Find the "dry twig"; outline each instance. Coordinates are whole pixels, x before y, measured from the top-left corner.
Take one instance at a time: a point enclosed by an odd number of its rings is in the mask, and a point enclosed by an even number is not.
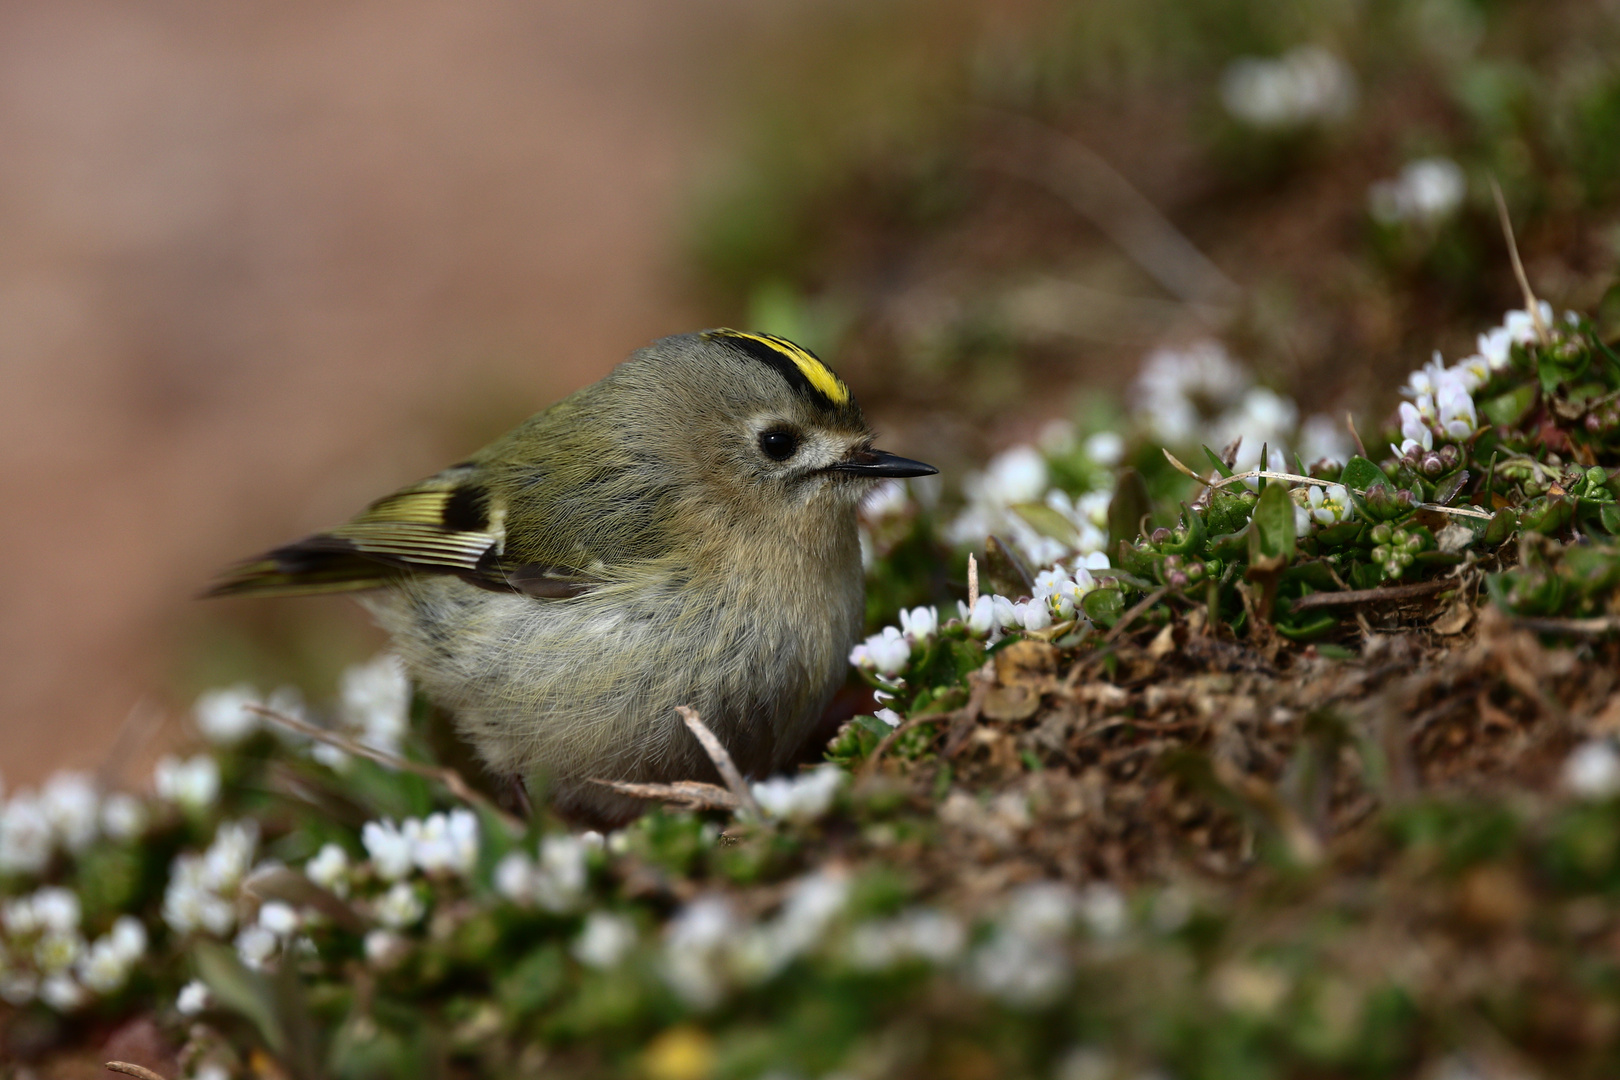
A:
[[[1459,583],[1450,577],[1427,581],[1369,589],[1314,593],[1294,600],[1291,609],[1294,613],[1325,607],[1348,606],[1412,599],[1430,595]]]
[[[722,810],[735,812],[741,805],[736,796],[728,789],[701,781],[680,781],[672,783],[642,783],[593,779],[589,782],[603,786],[622,794],[651,801],[661,801],[694,810]]]
[[[139,1080],[167,1080],[162,1075],[141,1065],[123,1061],[108,1061],[104,1066],[107,1070],[135,1077]]]
[[[677,712],[713,762],[727,786],[735,797],[739,808],[746,810],[760,820],[764,820],[764,815],[747,784],[724,745],[702,720],[696,711],[686,706],[676,706]]]
[[[1520,257],[1511,221],[1500,186],[1493,176],[1492,181],[1492,192],[1514,273],[1524,299],[1526,310],[1531,318],[1539,340],[1543,347],[1551,346],[1551,334],[1540,313],[1537,299],[1530,285]]]

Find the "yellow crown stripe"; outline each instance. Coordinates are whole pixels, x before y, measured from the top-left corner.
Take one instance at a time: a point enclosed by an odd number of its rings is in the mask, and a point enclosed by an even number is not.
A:
[[[850,393],[846,385],[823,363],[810,353],[789,341],[770,335],[731,330],[729,334],[759,342],[788,358],[799,370],[813,387],[837,405],[847,404],[850,399]]]

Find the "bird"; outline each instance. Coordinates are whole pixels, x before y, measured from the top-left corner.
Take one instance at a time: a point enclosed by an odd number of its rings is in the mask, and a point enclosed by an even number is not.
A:
[[[864,625],[864,577],[857,530],[857,505],[881,480],[934,475],[934,466],[873,448],[874,436],[848,386],[816,354],[776,335],[720,328],[662,338],[633,353],[603,378],[536,414],[470,457],[374,502],[348,522],[275,549],[226,571],[205,596],[269,596],[353,592],[387,633],[418,690],[442,709],[492,776],[543,795],[558,815],[597,827],[617,827],[637,817],[648,805],[596,781],[652,783],[718,779],[717,769],[675,709],[690,706],[720,739],[744,776],[763,779],[796,759],[847,672],[847,657]]]

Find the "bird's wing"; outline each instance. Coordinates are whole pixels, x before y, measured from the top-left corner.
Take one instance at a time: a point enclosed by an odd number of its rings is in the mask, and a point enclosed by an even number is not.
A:
[[[549,599],[579,595],[595,584],[592,578],[567,567],[526,562],[516,565],[503,558],[506,538],[504,500],[491,492],[479,467],[471,463],[446,470],[378,501],[345,524],[273,550],[228,572],[206,595],[213,596],[310,594],[359,590],[383,586],[415,574],[452,574],[491,590],[520,592]]]

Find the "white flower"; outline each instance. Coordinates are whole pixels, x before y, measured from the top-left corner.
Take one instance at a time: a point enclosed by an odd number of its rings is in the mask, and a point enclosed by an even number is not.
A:
[[[938,613],[936,607],[916,607],[908,611],[902,608],[899,615],[902,633],[915,645],[920,645],[931,639],[938,630]]]
[[[1158,349],[1147,357],[1132,387],[1133,410],[1149,424],[1155,435],[1168,445],[1189,443],[1199,436],[1206,415],[1218,415],[1239,402],[1251,383],[1248,374],[1230,358],[1224,346],[1217,341],[1201,340],[1180,349]]]
[[[588,878],[588,853],[601,847],[601,837],[595,833],[585,834],[555,834],[544,837],[539,844],[539,858],[533,878],[533,894],[536,902],[544,909],[556,912],[571,911],[582,898]]]
[[[351,755],[328,743],[311,740],[306,750],[311,759],[337,773],[346,773],[351,765]]]
[[[1094,433],[1086,439],[1083,445],[1083,451],[1086,457],[1097,464],[1111,468],[1116,466],[1124,459],[1125,441],[1120,434],[1110,431]]]
[[[1028,446],[1016,446],[1001,453],[991,460],[983,476],[983,492],[988,499],[1006,505],[1036,501],[1047,486],[1048,471],[1045,459],[1036,448]]]
[[[148,814],[144,803],[134,796],[123,792],[116,792],[107,796],[103,801],[101,809],[101,829],[111,839],[125,842],[135,841],[143,835],[148,823]]]
[[[1107,939],[1118,938],[1128,928],[1128,912],[1123,894],[1115,886],[1105,883],[1096,883],[1086,887],[1080,894],[1078,900],[1078,909],[1081,919],[1095,938]]]
[[[1072,925],[1081,904],[1074,891],[1065,885],[1049,882],[1038,882],[1020,887],[1013,895],[1003,916],[1002,926],[1015,934],[1044,942],[1052,942],[1061,938]]]
[[[206,1061],[195,1067],[188,1080],[232,1080],[232,1074],[226,1066],[216,1061]]]
[[[892,626],[886,626],[880,633],[867,638],[863,646],[856,646],[857,652],[852,652],[851,660],[859,666],[869,667],[884,675],[893,676],[903,671],[910,659],[911,646],[900,630]]]
[[[1562,779],[1565,787],[1579,797],[1591,799],[1609,798],[1620,792],[1620,754],[1608,739],[1591,739],[1578,746],[1564,762]]]
[[[418,922],[426,912],[425,904],[412,886],[408,882],[400,881],[391,886],[389,890],[374,902],[374,914],[378,922],[389,928],[397,930],[406,928]]]
[[[1219,95],[1229,115],[1261,129],[1283,129],[1334,120],[1350,113],[1357,95],[1354,73],[1338,56],[1318,46],[1301,46],[1275,59],[1246,57],[1233,61],[1222,74]]]
[[[235,946],[239,957],[246,966],[255,970],[262,969],[264,965],[277,951],[279,944],[277,936],[265,927],[256,924],[244,927],[236,937]]]
[[[1240,459],[1250,454],[1258,461],[1258,449],[1265,444],[1275,449],[1284,444],[1293,431],[1297,421],[1298,409],[1293,401],[1265,387],[1253,387],[1245,391],[1237,406],[1226,411],[1210,424],[1206,436],[1217,447],[1224,446],[1241,436]]]
[[[80,852],[96,839],[99,829],[100,800],[94,784],[87,774],[75,772],[60,772],[51,777],[44,786],[40,795],[40,804],[64,848],[71,852]]]
[[[408,727],[411,692],[409,680],[402,661],[394,654],[382,654],[366,664],[350,667],[343,675],[340,692],[342,718],[345,726],[357,733],[357,739],[362,745],[389,753],[397,753]]]
[[[586,966],[598,969],[608,969],[617,966],[636,944],[637,936],[634,923],[627,918],[603,912],[592,912],[587,918],[584,928],[572,949],[573,955]]]
[[[1458,380],[1446,379],[1440,385],[1437,399],[1438,421],[1448,437],[1460,441],[1469,438],[1479,427],[1475,405],[1470,394]]]
[[[1053,624],[1049,607],[1043,600],[1015,603],[1014,610],[1020,627],[1027,631],[1038,631],[1046,629]]]
[[[0,873],[33,875],[41,873],[47,866],[54,848],[53,832],[49,818],[38,800],[26,792],[19,792],[0,808]]]
[[[975,950],[970,959],[969,972],[973,981],[981,990],[1016,1006],[1037,1006],[1047,1004],[1060,993],[1070,977],[1071,964],[1066,954],[1016,934],[1000,930]]]
[[[80,899],[72,890],[57,886],[39,888],[27,900],[31,910],[33,924],[43,930],[65,935],[78,931],[82,917]]]
[[[1067,933],[1085,905],[1068,887],[1052,883],[1039,883],[1022,887],[1013,896],[994,934],[971,956],[970,973],[980,988],[1014,1005],[1032,1006],[1047,1003],[1066,985],[1072,968],[1065,945]]]
[[[114,993],[126,984],[133,962],[141,954],[137,951],[133,957],[114,937],[110,935],[96,940],[78,960],[75,969],[80,982],[94,992],[103,995]],[[144,932],[140,951],[144,951]]]
[[[38,998],[59,1012],[69,1012],[78,1009],[86,1002],[88,997],[83,988],[64,972],[57,972],[47,976],[39,985]]]
[[[739,926],[730,905],[724,898],[711,896],[698,899],[685,907],[670,921],[666,929],[661,972],[673,990],[689,1006],[703,1010],[717,1004],[724,989],[722,947],[738,936]]]
[[[285,939],[296,933],[302,924],[302,920],[295,908],[285,902],[272,900],[264,903],[260,908],[258,915],[258,925],[274,934],[279,938]]]
[[[1077,576],[1083,571],[1087,571],[1087,577],[1091,576],[1089,571],[1104,570],[1110,569],[1111,564],[1106,553],[1098,551],[1086,554],[1076,559],[1074,563],[1074,569]]]
[[[336,843],[328,842],[320,850],[305,866],[305,873],[312,882],[339,896],[347,896],[349,888],[349,874],[350,868],[348,856],[344,848]]]
[[[535,864],[533,859],[524,852],[513,851],[504,856],[497,864],[494,873],[494,885],[499,894],[513,903],[526,905],[534,902],[534,880]]]
[[[1448,376],[1440,354],[1437,349],[1433,354],[1430,361],[1420,369],[1411,373],[1406,384],[1401,387],[1399,393],[1414,400],[1436,396],[1440,383]]]
[[[258,838],[257,823],[250,819],[236,822],[223,822],[218,826],[214,840],[203,856],[203,881],[207,887],[221,894],[233,892],[252,866]]]
[[[146,953],[148,937],[144,924],[136,917],[129,915],[122,915],[117,918],[108,934],[102,940],[109,942],[111,947],[117,955],[132,963]]]
[[[1307,493],[1310,516],[1319,524],[1327,526],[1351,519],[1353,515],[1353,505],[1344,485],[1334,484],[1324,488],[1314,485],[1309,486]]]
[[[403,832],[411,845],[413,859],[419,868],[429,874],[455,873],[465,875],[471,872],[477,863],[479,838],[477,817],[468,809],[459,808],[447,813],[434,813],[422,822],[411,819],[405,822]]]
[[[855,967],[870,970],[884,970],[910,960],[919,959],[938,965],[957,959],[966,943],[966,929],[953,916],[925,909],[913,909],[894,919],[868,922],[854,928],[849,937],[848,948],[849,960]]]
[[[159,797],[195,811],[206,809],[216,801],[220,790],[221,778],[218,764],[210,755],[200,754],[186,760],[167,754],[157,762],[154,772],[154,786]]]
[[[1368,190],[1369,209],[1375,220],[1387,225],[1406,223],[1433,224],[1451,216],[1461,205],[1467,191],[1466,179],[1461,168],[1454,162],[1444,157],[1432,157],[1409,162],[1395,179],[1375,182]]]
[[[1401,402],[1398,409],[1403,441],[1397,451],[1398,455],[1404,456],[1414,449],[1429,450],[1433,448],[1433,433],[1418,406],[1408,402]]]
[[[410,873],[414,862],[411,842],[390,819],[368,822],[362,827],[361,840],[370,857],[374,871],[383,881],[397,881]]]
[[[847,775],[835,765],[824,764],[795,776],[772,778],[752,785],[752,792],[763,810],[772,817],[800,821],[816,820],[827,812],[845,781]],[[900,719],[896,715],[890,726],[898,725]],[[879,716],[886,712],[892,714],[892,710],[880,710]]]
[[[971,633],[982,636],[991,632],[996,626],[994,605],[991,595],[981,595],[975,601],[971,609],[962,606],[963,616]]]
[[[739,937],[731,959],[741,973],[757,981],[773,976],[794,959],[816,947],[821,941],[828,927],[842,912],[848,901],[849,879],[844,873],[822,870],[805,876],[795,883],[779,915],[773,920]]]
[[[162,914],[165,922],[178,933],[185,934],[202,929],[216,936],[223,936],[235,922],[235,906],[217,893],[206,883],[205,864],[202,856],[181,854],[172,864],[163,904]]]
[[[250,707],[263,706],[264,702],[254,688],[246,684],[240,684],[227,688],[206,691],[198,697],[193,707],[193,718],[199,730],[208,742],[221,746],[231,746],[241,742],[257,731],[261,725],[261,717]]]
[[[1522,345],[1528,345],[1536,342],[1538,338],[1535,321],[1528,309],[1518,309],[1509,312],[1504,318],[1503,329],[1512,343]],[[1547,301],[1539,301],[1537,310],[1544,325],[1551,327],[1554,321],[1554,312],[1552,307]]]
[[[177,997],[176,1010],[184,1016],[196,1016],[210,1005],[210,994],[206,984],[198,980],[193,979],[182,988]]]
[[[890,708],[880,708],[873,714],[875,718],[886,724],[891,728],[898,727],[902,721],[902,717],[894,710]]]
[[[409,952],[409,942],[400,935],[390,930],[374,929],[366,934],[363,941],[364,952],[367,960],[373,967],[381,971],[390,970],[398,965]]]
[[[1477,343],[1479,354],[1486,362],[1492,371],[1501,371],[1511,363],[1511,348],[1514,343],[1512,335],[1508,328],[1504,326],[1495,328],[1478,336]]]

